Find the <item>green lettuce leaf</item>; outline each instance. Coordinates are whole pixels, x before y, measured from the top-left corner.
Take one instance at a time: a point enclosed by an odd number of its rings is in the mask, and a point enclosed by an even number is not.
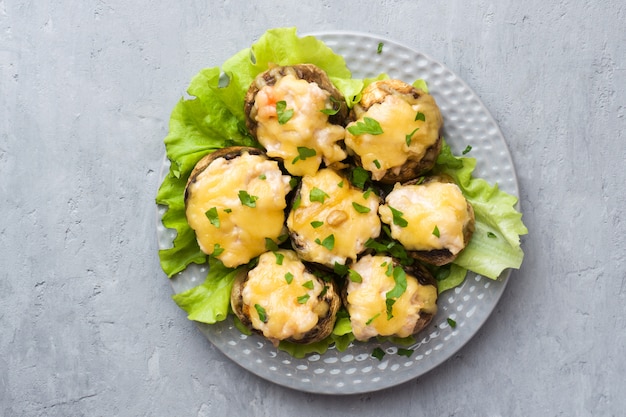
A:
[[[188,313],[188,319],[204,323],[213,324],[224,319],[228,316],[230,303],[230,295],[234,281],[238,273],[242,273],[246,267],[240,267],[236,269],[227,268],[219,261],[211,257],[209,263],[209,271],[203,284],[172,296],[173,299],[179,307]]]
[[[472,205],[475,213],[476,223],[475,231],[469,244],[459,255],[454,262],[455,265],[492,279],[497,279],[506,268],[519,268],[522,262],[524,254],[520,244],[520,236],[529,233],[522,221],[522,215],[516,208],[517,198],[499,189],[497,185],[490,185],[487,181],[471,176],[477,162],[474,158],[453,156],[449,146],[444,142],[441,153],[433,172],[446,174],[452,177],[459,186],[467,199]],[[450,274],[452,278],[458,280],[458,275]]]

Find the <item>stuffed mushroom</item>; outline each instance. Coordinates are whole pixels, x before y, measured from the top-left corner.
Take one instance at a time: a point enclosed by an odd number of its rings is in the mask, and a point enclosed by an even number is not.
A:
[[[324,279],[299,259],[296,253],[289,249],[263,253],[259,258],[258,264],[246,274],[239,274],[235,281],[231,294],[231,305],[234,312],[244,325],[269,339],[275,346],[283,340],[295,343],[306,344],[322,340],[332,332],[341,300],[332,279]]]
[[[342,145],[345,135],[344,128],[349,112],[343,96],[334,86],[324,71],[312,64],[301,64],[292,66],[276,66],[258,75],[247,92],[245,102],[246,123],[249,130],[263,146],[270,157],[282,159],[288,172],[293,175],[300,176],[314,174],[323,162],[327,167],[344,160],[347,155]]]
[[[377,336],[388,336],[407,337],[415,334],[424,329],[432,320],[437,311],[437,286],[435,280],[426,268],[417,263],[411,266],[401,266],[396,259],[389,256],[377,255],[366,255],[350,266],[347,282],[344,293],[344,303],[349,314],[354,336],[357,340],[364,341]]]
[[[235,267],[246,263],[266,250],[267,238],[278,243],[281,235],[285,234],[284,224],[287,195],[291,189],[289,176],[283,174],[276,161],[271,160],[259,149],[244,147],[231,147],[219,150],[204,157],[197,163],[190,176],[185,189],[185,207],[188,223],[195,232],[200,249],[206,254],[210,254],[222,261],[226,267]],[[258,221],[262,215],[263,221]]]
[[[432,168],[441,149],[441,140],[440,132],[443,122],[439,108],[431,95],[402,81],[394,79],[387,79],[374,82],[363,89],[361,101],[353,108],[356,120],[347,125],[345,143],[350,153],[354,155],[356,162],[372,174],[372,179],[386,183],[404,182],[416,178]]]
[[[463,195],[458,185],[446,176],[432,176],[419,181],[410,182],[405,184],[396,184],[393,189],[385,198],[384,204],[378,207],[382,222],[389,225],[392,237],[400,242],[412,257],[439,266],[452,262],[468,244],[474,231],[475,221],[473,208]]]
[[[369,239],[378,237],[381,230],[381,223],[377,213],[380,201],[379,195],[372,191],[364,191],[352,185],[348,179],[332,169],[325,168],[310,176],[303,177],[287,219],[287,224],[293,247],[302,259],[324,265],[332,268],[337,264],[344,265],[350,260],[356,260],[357,256],[365,250],[365,244]]]

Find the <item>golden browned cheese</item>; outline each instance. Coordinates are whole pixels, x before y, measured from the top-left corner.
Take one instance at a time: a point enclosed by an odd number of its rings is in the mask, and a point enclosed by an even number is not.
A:
[[[348,180],[331,169],[322,169],[314,175],[303,177],[295,209],[291,210],[287,219],[287,226],[294,240],[296,249],[303,259],[333,267],[335,263],[345,264],[347,259],[356,259],[357,255],[365,249],[365,243],[368,239],[379,237],[381,225],[378,215],[379,197],[373,192],[368,193],[352,186]],[[329,248],[330,244],[328,239],[332,239],[333,245]]]
[[[317,84],[296,78],[290,74],[281,78],[273,85],[266,85],[260,89],[255,98],[256,118],[258,125],[256,131],[257,139],[265,148],[269,156],[283,159],[287,172],[297,176],[309,175],[315,173],[323,160],[327,166],[345,159],[347,155],[338,142],[344,139],[344,127],[329,123],[327,114],[321,111],[332,107],[330,93],[322,89]],[[277,105],[280,101],[285,103],[284,112],[293,112],[290,118],[284,123],[280,122],[277,112]],[[314,151],[314,155],[302,153],[302,148]]]
[[[371,172],[373,180],[381,180],[389,170],[398,171],[410,160],[418,161],[424,157],[429,149],[434,146],[439,139],[443,120],[436,102],[432,96],[419,90],[419,95],[408,93],[415,90],[409,85],[396,80],[384,80],[367,87],[363,93],[366,102],[365,107],[357,105],[355,109],[358,118],[346,127],[345,145],[358,157],[363,168]],[[364,122],[366,118],[376,120],[383,132],[379,134],[365,133],[351,133],[352,128]],[[389,86],[408,91],[403,93],[387,88]]]
[[[397,298],[388,315],[386,294],[396,286],[390,266],[394,266],[392,257],[366,255],[349,268],[360,275],[362,282],[348,281],[346,301],[353,332],[357,340],[364,341],[376,336],[390,336],[407,337],[414,334],[416,326],[424,314],[433,315],[437,312],[437,288],[433,285],[421,285],[416,278],[410,275],[406,275],[407,287],[403,294]]]
[[[433,181],[417,185],[403,185],[397,184],[387,196],[384,204],[380,206],[379,211],[382,221],[390,226],[393,237],[403,244],[406,249],[411,250],[426,251],[438,249],[447,249],[453,254],[457,254],[465,247],[464,234],[464,228],[472,219],[467,207],[468,203],[458,186],[454,183]],[[398,216],[405,221],[405,225],[397,224]],[[394,213],[392,209],[396,210],[394,222]]]
[[[248,273],[248,278],[242,292],[242,300],[253,328],[262,332],[265,337],[275,340],[299,339],[316,326],[319,320],[327,315],[330,307],[328,303],[319,296],[324,290],[324,284],[311,273],[305,270],[305,266],[293,251],[284,250],[273,252],[266,252],[260,256],[258,265]]]
[[[186,207],[186,214],[189,225],[195,232],[201,250],[208,254],[214,254],[228,267],[235,267],[246,263],[266,250],[266,238],[276,241],[284,231],[286,196],[290,189],[289,176],[283,175],[276,162],[269,160],[263,156],[245,153],[233,159],[218,158],[213,161],[188,185]]]

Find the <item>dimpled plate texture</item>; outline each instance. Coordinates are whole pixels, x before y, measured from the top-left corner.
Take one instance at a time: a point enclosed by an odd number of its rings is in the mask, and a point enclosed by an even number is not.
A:
[[[247,336],[240,333],[234,326],[231,318],[214,325],[198,324],[200,330],[222,353],[247,370],[269,381],[304,392],[331,394],[358,394],[388,388],[416,378],[433,369],[448,359],[473,337],[492,312],[504,290],[509,275],[508,270],[496,281],[469,273],[463,285],[439,295],[439,311],[429,326],[417,336],[413,354],[409,357],[398,355],[398,347],[390,343],[369,342],[355,343],[342,353],[332,348],[322,355],[312,354],[300,360],[274,348],[270,342],[257,335]],[[496,123],[474,92],[458,77],[443,65],[425,55],[393,41],[371,35],[351,32],[326,32],[313,34],[342,56],[356,78],[373,77],[382,72],[410,83],[421,77],[426,81],[442,112],[444,119],[444,136],[455,154],[459,154],[468,145],[472,146],[471,156],[477,159],[476,174],[515,196],[519,196],[515,172],[507,146]],[[206,266],[193,265],[171,279],[174,291],[178,293],[202,283],[207,273]],[[174,237],[173,231],[165,229],[160,220],[165,208],[158,207],[157,234],[161,248],[170,247]],[[371,353],[378,345],[386,353],[381,360],[374,358]],[[383,43],[382,54],[376,53],[379,42]],[[453,329],[448,323],[448,317],[457,323]],[[162,176],[167,172],[167,163],[163,164]]]

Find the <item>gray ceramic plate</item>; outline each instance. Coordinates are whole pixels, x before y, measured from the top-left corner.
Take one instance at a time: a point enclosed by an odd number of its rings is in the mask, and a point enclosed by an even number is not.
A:
[[[348,394],[363,393],[387,388],[418,377],[438,366],[449,358],[471,339],[491,314],[503,292],[509,276],[508,270],[496,281],[470,273],[461,286],[443,293],[438,300],[439,311],[430,326],[418,335],[413,354],[409,358],[397,354],[398,348],[391,344],[380,344],[376,342],[356,343],[343,352],[331,349],[322,355],[314,354],[302,359],[296,359],[274,348],[271,343],[259,336],[244,336],[234,327],[231,318],[216,325],[199,325],[199,329],[214,345],[233,361],[249,371],[272,382],[301,391],[328,394]],[[476,175],[499,185],[501,189],[515,196],[519,196],[516,176],[506,143],[495,121],[475,93],[457,76],[442,64],[423,54],[391,40],[367,34],[348,32],[313,33],[344,58],[355,78],[373,77],[382,72],[410,83],[421,77],[426,81],[444,116],[444,136],[456,155],[468,145],[472,146],[471,156],[477,159]],[[207,268],[194,265],[171,279],[173,290],[177,293],[203,283],[207,272]],[[159,206],[157,232],[161,249],[172,245],[174,234],[164,228],[160,220],[164,209]],[[380,361],[370,355],[378,345],[387,353]],[[382,54],[376,53],[379,42],[384,44]],[[457,323],[453,329],[448,323],[448,317]],[[168,168],[164,163],[163,176]]]

